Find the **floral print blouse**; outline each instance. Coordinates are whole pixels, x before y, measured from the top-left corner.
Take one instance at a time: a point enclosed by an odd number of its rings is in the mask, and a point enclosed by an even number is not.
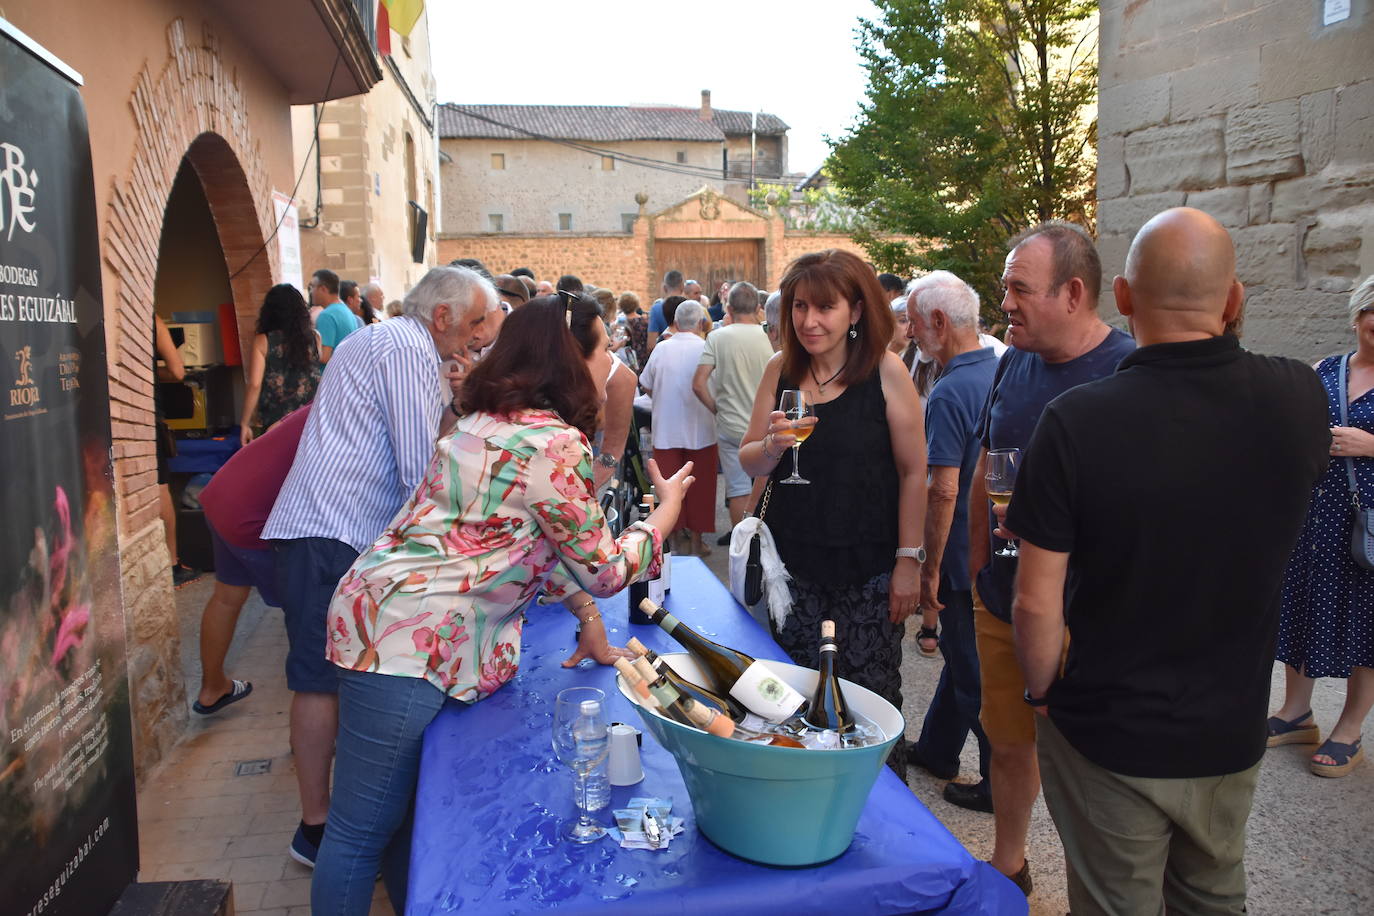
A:
[[[518,668],[522,612],[541,589],[558,598],[580,587],[598,596],[608,596],[643,576],[656,574],[661,562],[661,534],[653,527],[637,521],[617,539],[610,535],[592,490],[592,454],[585,436],[551,411],[529,410],[507,418],[478,413],[463,417],[437,444],[437,450],[418,489],[371,548],[360,556],[338,586],[329,609],[327,656],[338,666],[391,675],[423,677],[453,698],[467,703],[484,699],[513,677]]]
[[[263,428],[270,427],[293,411],[313,401],[321,377],[322,365],[313,358],[309,366],[301,368],[290,365],[286,355],[284,337],[280,331],[272,331],[267,334],[268,349],[257,412],[259,423]]]

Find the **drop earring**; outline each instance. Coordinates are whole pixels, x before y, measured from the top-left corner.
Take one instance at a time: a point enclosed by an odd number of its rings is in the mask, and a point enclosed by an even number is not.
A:
[[[857,338],[857,323],[851,325],[848,334],[849,339],[853,340]]]

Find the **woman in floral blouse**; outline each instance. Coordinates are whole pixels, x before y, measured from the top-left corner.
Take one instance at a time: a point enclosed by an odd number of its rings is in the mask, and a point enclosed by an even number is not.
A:
[[[252,418],[257,415],[257,429],[265,430],[293,411],[313,400],[321,375],[317,335],[311,325],[309,310],[301,293],[289,284],[279,284],[269,290],[261,307],[249,359],[244,404],[241,416],[241,445],[246,445],[256,436]]]
[[[613,539],[592,493],[590,436],[595,433],[610,358],[595,302],[546,296],[532,301],[506,318],[498,342],[468,377],[454,410],[461,418],[440,440],[425,479],[385,532],[341,580],[328,615],[329,659],[340,667],[338,736],[331,808],[311,890],[314,914],[367,914],[380,862],[395,911],[403,913],[410,830],[407,813],[416,786],[422,732],[448,699],[471,704],[497,691],[518,669],[522,612],[542,588],[561,595],[578,588],[606,597],[658,569],[662,534],[674,526],[692,466],[665,480],[650,466],[662,502],[654,513]],[[585,653],[609,661],[605,630],[595,607],[575,604]],[[603,343],[585,360],[573,332],[587,333],[589,321]]]

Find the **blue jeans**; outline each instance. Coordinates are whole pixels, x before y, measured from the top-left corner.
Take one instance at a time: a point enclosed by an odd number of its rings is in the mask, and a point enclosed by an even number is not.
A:
[[[410,852],[411,823],[423,732],[445,704],[446,694],[422,678],[359,672],[339,668],[339,718],[333,786],[326,831],[317,858],[312,885],[312,913],[316,916],[366,915],[370,910],[376,876],[380,866],[395,913],[404,914]]]
[[[988,740],[979,722],[981,702],[980,670],[973,621],[972,591],[951,589],[946,577],[941,575],[938,599],[945,607],[939,614],[941,629],[939,645],[945,664],[928,708],[916,746],[918,754],[933,767],[943,770],[958,771],[962,747],[969,732],[973,732],[978,742],[981,777],[987,779],[990,756]]]

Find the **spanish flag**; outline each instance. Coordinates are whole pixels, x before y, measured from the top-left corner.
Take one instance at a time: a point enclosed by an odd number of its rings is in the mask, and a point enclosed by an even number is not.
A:
[[[424,0],[381,0],[387,11],[390,27],[403,37],[408,36],[423,13],[424,5]]]

